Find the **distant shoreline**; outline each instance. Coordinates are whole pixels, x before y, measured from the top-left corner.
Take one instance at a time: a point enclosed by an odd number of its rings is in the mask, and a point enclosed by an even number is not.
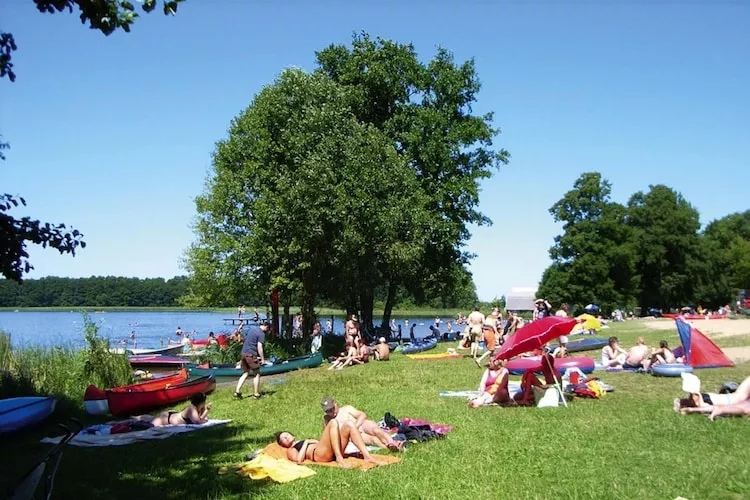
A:
[[[99,312],[164,312],[187,313],[223,313],[230,317],[236,318],[237,308],[192,308],[170,307],[133,307],[123,306],[101,307],[92,306],[78,307],[58,307],[0,307],[0,312],[70,312],[79,313],[83,311],[92,314]],[[468,308],[435,309],[425,308],[416,308],[412,309],[393,309],[392,318],[401,318],[416,317],[431,318],[435,317],[446,318],[455,317],[460,310],[466,313],[470,312]],[[346,311],[322,307],[317,310],[319,318],[324,319],[328,316],[344,316]],[[377,323],[382,317],[382,310],[375,309],[374,314],[374,322]],[[299,307],[293,307],[289,310],[294,314],[299,311]],[[251,318],[253,313],[251,308],[245,316]],[[264,314],[263,310],[259,308],[260,313]]]

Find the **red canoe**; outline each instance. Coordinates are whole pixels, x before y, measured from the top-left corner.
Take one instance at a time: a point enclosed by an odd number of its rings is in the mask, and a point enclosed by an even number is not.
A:
[[[216,338],[217,342],[220,347],[228,346],[228,336],[225,334],[219,334]],[[208,345],[208,338],[204,339],[197,339],[192,341],[192,345],[203,346]]]
[[[568,357],[564,358],[555,358],[554,363],[555,368],[562,374],[566,369],[576,367],[580,369],[583,373],[592,373],[595,367],[595,362],[592,358],[586,357]],[[522,374],[531,369],[537,372],[541,372],[541,357],[535,356],[534,357],[518,358],[513,359],[507,362],[505,366],[511,374],[518,375]]]
[[[712,314],[712,315],[689,314],[671,313],[663,313],[662,317],[670,319],[682,318],[686,320],[715,320],[726,319],[727,315]]]
[[[195,394],[212,392],[216,386],[214,375],[209,375],[191,380],[175,385],[157,389],[135,392],[119,392],[115,390],[107,391],[107,399],[109,404],[110,414],[118,416],[129,416],[147,412],[153,409],[171,405],[189,399]]]
[[[104,414],[109,413],[108,393],[113,392],[127,393],[136,392],[143,392],[157,390],[184,383],[189,377],[187,370],[183,368],[178,372],[143,382],[135,384],[113,388],[108,390],[101,390],[93,385],[89,385],[84,394],[84,405],[86,412],[93,415]]]

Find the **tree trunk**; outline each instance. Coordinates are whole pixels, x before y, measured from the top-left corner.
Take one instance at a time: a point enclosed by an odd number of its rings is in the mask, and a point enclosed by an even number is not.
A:
[[[382,322],[382,325],[384,328],[389,327],[390,322],[393,308],[396,296],[397,288],[398,288],[395,282],[391,281],[388,288],[386,301],[385,303]]]
[[[303,319],[302,332],[303,330],[303,338],[310,337],[312,333],[313,326],[316,320],[314,313],[315,297],[314,292],[304,289],[301,295],[301,311]]]
[[[368,342],[372,339],[373,327],[374,292],[371,286],[369,288],[360,293],[360,305],[361,309],[360,314],[360,327],[366,341]]]
[[[292,333],[293,325],[291,320],[290,305],[290,298],[288,293],[285,293],[283,300],[283,322],[284,338],[288,339],[292,337]]]
[[[279,312],[279,297],[278,290],[274,289],[272,292],[272,300],[271,304],[272,318],[272,337],[280,337]],[[268,314],[266,314],[266,319],[268,319]]]

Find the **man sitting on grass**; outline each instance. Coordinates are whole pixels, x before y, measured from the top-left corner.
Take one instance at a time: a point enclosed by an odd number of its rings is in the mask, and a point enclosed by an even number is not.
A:
[[[384,361],[389,360],[390,352],[390,348],[386,341],[385,337],[380,337],[378,344],[374,346],[373,350],[376,361]]]
[[[392,451],[399,451],[403,450],[403,442],[394,440],[385,430],[380,428],[376,422],[367,419],[367,415],[363,412],[351,406],[344,406],[339,408],[334,398],[327,396],[322,399],[321,405],[324,412],[323,422],[326,427],[333,420],[337,421],[340,425],[351,424],[361,433],[366,444],[388,449]]]

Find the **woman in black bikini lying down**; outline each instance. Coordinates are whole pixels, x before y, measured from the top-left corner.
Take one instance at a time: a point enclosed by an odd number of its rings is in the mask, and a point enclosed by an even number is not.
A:
[[[190,400],[191,404],[187,406],[181,411],[169,411],[160,413],[158,416],[144,415],[133,417],[134,419],[149,422],[156,427],[171,425],[200,424],[204,423],[208,421],[207,414],[212,407],[211,403],[206,403],[206,395],[203,393],[199,393],[192,396]]]
[[[314,462],[322,463],[335,461],[343,468],[350,468],[349,464],[344,461],[343,452],[350,439],[361,452],[363,459],[367,462],[379,465],[380,463],[369,453],[360,433],[350,421],[340,424],[335,419],[331,419],[324,430],[320,440],[302,440],[296,441],[294,435],[285,431],[275,433],[276,441],[279,445],[287,449],[287,457],[290,461],[301,463],[308,459]]]

